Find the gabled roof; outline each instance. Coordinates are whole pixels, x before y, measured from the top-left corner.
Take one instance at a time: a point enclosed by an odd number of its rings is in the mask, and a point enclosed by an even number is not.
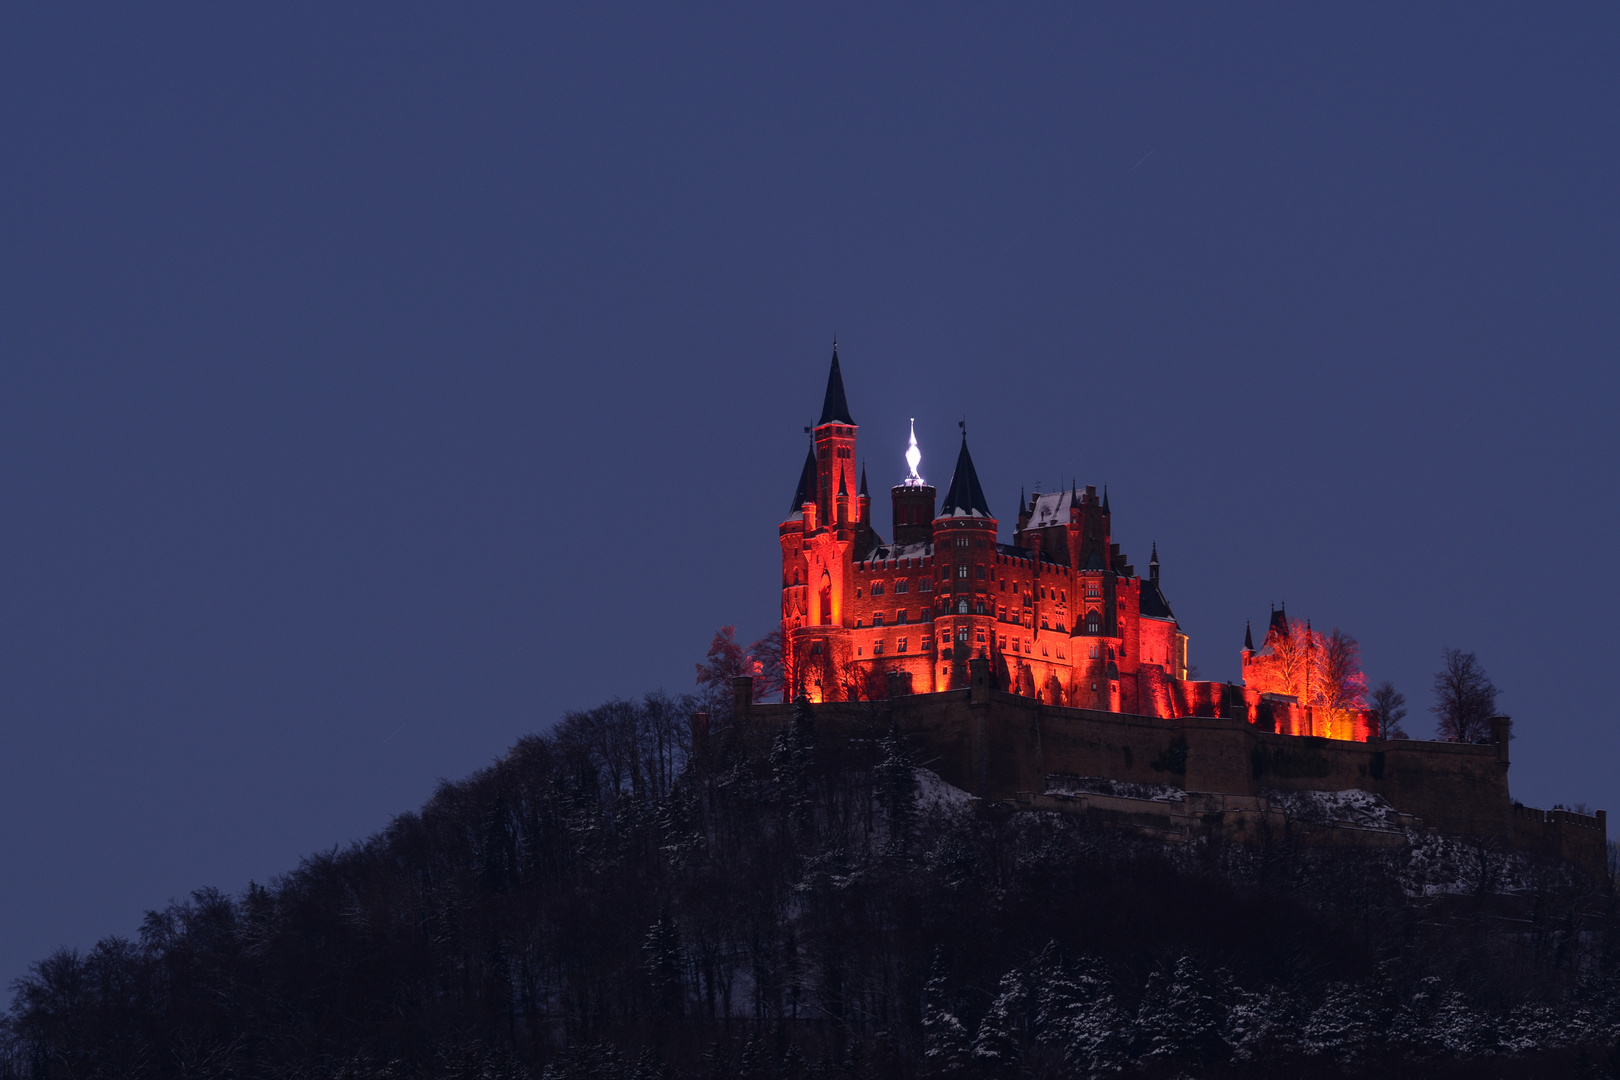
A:
[[[1078,494],[1074,490],[1037,495],[1032,497],[1030,507],[1030,519],[1026,527],[1037,528],[1069,523],[1071,507],[1078,506],[1080,502]]]
[[[830,423],[855,424],[849,413],[835,343],[822,413],[817,426]]]
[[[969,453],[964,434],[957,462],[939,514],[940,517],[973,517],[994,518],[988,506]]]
[[[816,461],[814,452],[812,448],[808,452],[790,511],[790,517],[800,513],[804,504],[817,501],[816,486]]]

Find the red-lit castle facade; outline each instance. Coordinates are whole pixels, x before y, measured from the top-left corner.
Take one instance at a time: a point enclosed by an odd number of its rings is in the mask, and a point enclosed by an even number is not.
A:
[[[1143,579],[1113,539],[1109,495],[1088,487],[1021,498],[1011,543],[1001,543],[964,437],[944,500],[916,473],[917,455],[910,452],[911,475],[891,489],[893,542],[876,533],[864,470],[857,470],[856,426],[848,407],[835,346],[823,407],[788,517],[779,527],[782,557],[782,636],[787,693],[819,701],[887,696],[894,692],[928,693],[968,687],[970,659],[987,659],[996,687],[1055,705],[1158,717],[1240,715],[1279,732],[1366,740],[1365,718],[1326,720],[1286,699],[1231,684],[1187,680],[1187,640],[1161,590],[1156,546]]]

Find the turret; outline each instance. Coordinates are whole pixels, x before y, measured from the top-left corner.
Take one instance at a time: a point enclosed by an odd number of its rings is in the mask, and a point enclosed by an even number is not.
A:
[[[943,688],[958,688],[967,686],[969,658],[990,658],[995,647],[995,597],[990,594],[995,566],[997,521],[989,509],[968,450],[964,433],[958,460],[941,508],[933,523],[935,564],[942,576],[938,585],[945,610],[935,619]]]
[[[856,426],[849,413],[835,342],[821,417],[814,429],[817,481],[821,516],[827,527],[838,527],[840,523],[837,504],[838,494],[855,486],[855,458]],[[847,512],[841,521],[848,522]]]

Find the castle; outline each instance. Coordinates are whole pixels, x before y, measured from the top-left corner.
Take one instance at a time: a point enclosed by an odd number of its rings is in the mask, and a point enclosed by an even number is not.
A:
[[[1242,685],[1188,679],[1187,642],[1161,589],[1156,546],[1144,580],[1112,539],[1109,497],[1089,488],[1021,497],[1012,544],[1002,544],[964,437],[943,502],[917,471],[920,456],[913,433],[908,476],[891,490],[894,542],[877,534],[835,347],[822,409],[787,519],[779,527],[782,558],[783,704],[756,703],[751,675],[734,678],[733,733],[756,738],[789,722],[797,697],[807,698],[816,722],[870,741],[874,723],[892,725],[944,780],[975,795],[982,811],[1037,809],[1076,814],[1174,843],[1213,837],[1261,845],[1283,839],[1316,845],[1384,848],[1407,845],[1425,832],[1464,837],[1489,848],[1562,860],[1599,882],[1607,880],[1606,814],[1526,808],[1508,793],[1510,717],[1491,717],[1489,742],[1479,744],[1382,738],[1350,696],[1323,695],[1311,672],[1328,671],[1311,652],[1321,638],[1275,610],[1260,650],[1245,633]],[[1380,825],[1301,821],[1287,810],[1291,796],[1353,791],[1375,794],[1397,817]],[[707,744],[708,717],[694,717],[694,746]]]
[[[944,500],[917,472],[920,456],[913,431],[907,458],[911,474],[891,489],[893,542],[885,542],[875,529],[864,467],[857,477],[856,424],[849,409],[835,345],[822,408],[787,519],[779,527],[782,556],[782,631],[787,695],[804,694],[813,702],[883,695],[892,675],[906,679],[915,694],[967,687],[970,659],[988,659],[995,687],[1054,705],[1157,717],[1221,715],[1240,700],[1253,722],[1275,731],[1366,741],[1369,718],[1358,709],[1319,710],[1300,703],[1297,695],[1265,693],[1255,685],[1239,686],[1188,679],[1187,641],[1162,590],[1156,544],[1143,579],[1113,539],[1109,498],[1091,486],[1020,498],[1012,544],[998,542],[998,525],[975,471],[965,432]],[[1289,628],[1276,612],[1260,653],[1245,641],[1244,673],[1264,667],[1272,646]]]

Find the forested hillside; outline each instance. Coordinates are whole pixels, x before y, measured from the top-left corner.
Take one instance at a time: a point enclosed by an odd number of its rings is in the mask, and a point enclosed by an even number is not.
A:
[[[1168,849],[1052,814],[983,815],[916,761],[876,707],[855,739],[817,732],[806,708],[787,731],[747,737],[722,721],[692,750],[689,701],[653,696],[569,716],[549,735],[524,739],[493,767],[440,789],[424,808],[351,848],[314,855],[282,878],[231,896],[209,888],[146,918],[137,941],[107,938],[87,954],[57,952],[15,986],[0,1075],[15,1077],[631,1077],[1550,1076],[1615,1076],[1620,993],[1608,890],[1548,866],[1507,897],[1483,870],[1471,895],[1417,898],[1388,854],[1245,848]]]

